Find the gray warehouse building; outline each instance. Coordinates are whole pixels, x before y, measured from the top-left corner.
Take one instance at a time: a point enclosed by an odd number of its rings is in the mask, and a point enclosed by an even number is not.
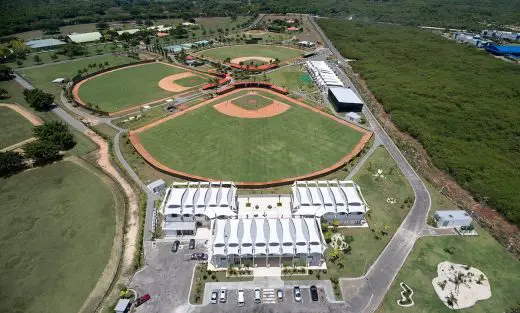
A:
[[[328,94],[329,98],[333,104],[337,112],[360,112],[363,106],[363,102],[351,89],[342,87],[328,87]]]
[[[471,225],[472,219],[466,211],[462,210],[447,210],[445,211],[436,211],[434,215],[434,219],[436,220],[438,227],[459,227],[463,226],[466,227]]]

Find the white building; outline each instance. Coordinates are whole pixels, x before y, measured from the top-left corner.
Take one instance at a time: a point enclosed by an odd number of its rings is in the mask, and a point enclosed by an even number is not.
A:
[[[466,211],[462,210],[447,210],[445,211],[436,211],[434,215],[434,219],[436,220],[438,227],[445,227],[449,228],[465,226],[465,227],[470,226],[472,222],[472,218]]]
[[[365,213],[369,210],[361,193],[359,186],[352,181],[297,181],[292,185],[293,216],[322,218],[322,220],[330,223],[336,219],[342,224],[365,224]]]
[[[161,205],[161,212],[164,216],[163,229],[165,236],[188,235],[194,234],[197,226],[204,226],[209,227],[211,220],[217,218],[227,219],[230,218],[236,218],[237,214],[236,186],[230,182],[191,182],[187,183],[174,183],[166,190],[166,194]]]
[[[71,34],[67,36],[67,38],[70,42],[77,43],[82,43],[98,41],[103,37],[101,33],[99,32],[88,32],[90,33],[85,33]]]
[[[298,264],[306,266],[320,266],[323,261],[323,253],[326,247],[317,219],[313,218],[256,218],[252,219],[217,219],[213,230],[214,238],[211,251],[211,263],[218,268],[226,268],[230,265],[241,265],[255,267],[274,266],[278,267],[287,264]]]
[[[306,66],[309,73],[317,85],[321,90],[325,90],[329,87],[344,87],[343,83],[334,72],[327,64],[325,61],[307,61]]]

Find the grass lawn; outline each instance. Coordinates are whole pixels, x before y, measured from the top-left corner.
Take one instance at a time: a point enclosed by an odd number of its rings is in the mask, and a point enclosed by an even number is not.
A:
[[[0,249],[2,253],[0,260],[0,289],[4,290],[0,304],[0,312],[47,312],[64,313],[77,312],[95,285],[107,262],[112,246],[115,229],[115,217],[114,208],[117,202],[110,188],[106,185],[92,172],[69,161],[62,161],[51,165],[23,172],[6,179],[0,179],[0,208],[2,215],[0,222]]]
[[[219,180],[248,181],[265,181],[301,175],[325,168],[335,163],[352,150],[361,137],[361,133],[328,118],[301,107],[267,92],[258,93],[293,106],[282,114],[270,118],[256,119],[244,119],[227,116],[214,109],[212,103],[140,133],[141,143],[158,161],[174,169]],[[228,100],[247,93],[247,90],[223,97],[220,101]]]
[[[33,126],[30,122],[17,112],[9,108],[5,107],[0,107],[0,149],[2,149],[32,137],[33,131]]]
[[[22,69],[18,70],[18,73],[36,87],[58,96],[62,90],[60,85],[52,82],[55,78],[66,78],[70,79],[76,75],[78,70],[81,69],[88,68],[88,64],[96,64],[108,62],[108,67],[134,62],[137,60],[125,57],[109,55],[107,56],[100,56],[95,58],[85,59],[79,59],[69,62],[61,64],[51,64],[37,68],[29,69]]]
[[[400,282],[404,282],[414,290],[413,298],[415,305],[410,309],[414,312],[426,313],[433,312],[454,312],[446,307],[438,297],[434,290],[431,282],[433,278],[437,276],[437,264],[444,261],[465,264],[480,269],[488,277],[491,287],[492,297],[487,300],[480,301],[470,308],[462,311],[476,313],[485,313],[504,312],[518,304],[520,297],[520,263],[510,254],[487,232],[477,226],[479,236],[471,237],[448,236],[444,237],[428,237],[419,239],[414,248],[383,301],[377,312],[383,313],[402,312],[406,310],[397,305],[396,301],[400,298]],[[447,248],[454,251],[452,255],[443,250]]]
[[[308,94],[309,93],[315,92],[318,90],[312,81],[304,66],[300,65],[293,65],[285,67],[270,72],[266,75],[269,81],[274,84],[288,89],[291,91],[296,91]]]
[[[113,112],[130,107],[161,99],[175,94],[159,87],[158,82],[163,78],[167,76],[187,71],[183,69],[159,63],[152,63],[139,66],[126,68],[101,75],[85,82],[79,89],[79,96],[84,102],[99,106],[100,109],[107,112]]]
[[[173,82],[184,87],[193,87],[198,86],[207,82],[207,79],[203,78],[205,77],[198,76],[189,76],[191,77],[187,77],[176,80]]]
[[[241,45],[239,46],[220,47],[214,49],[204,50],[196,54],[196,55],[208,57],[212,59],[223,61],[228,57],[232,59],[234,58],[251,56],[266,57],[274,59],[278,58],[281,61],[283,61],[303,55],[304,51],[279,46],[267,45]]]
[[[233,100],[230,102],[245,109],[252,110],[256,110],[266,106],[272,103],[272,99],[256,95],[245,95],[241,97]]]

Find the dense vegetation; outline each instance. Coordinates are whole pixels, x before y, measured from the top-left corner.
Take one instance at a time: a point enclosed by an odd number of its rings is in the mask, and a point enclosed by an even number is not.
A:
[[[306,0],[251,0],[249,5],[244,1],[230,0],[220,1],[210,0],[192,1],[176,0],[154,1],[144,0],[140,1],[120,0],[59,0],[2,0],[0,4],[0,35],[7,35],[18,32],[35,29],[55,30],[57,27],[69,24],[88,23],[105,21],[141,19],[149,22],[149,19],[209,16],[227,16],[237,14],[268,13],[286,13],[290,12],[305,13],[333,16],[347,16],[352,15],[358,19],[413,25],[427,25],[461,27],[478,27],[481,23],[506,24],[517,23],[520,19],[520,2],[513,0],[460,0],[456,1],[444,0],[358,0],[345,1],[325,0],[320,1]]]
[[[336,46],[345,57],[357,60],[351,63],[354,69],[361,74],[374,94],[391,115],[393,121],[403,130],[418,138],[427,150],[436,166],[453,176],[461,186],[472,192],[476,199],[486,201],[515,223],[520,224],[520,162],[520,109],[518,105],[520,97],[520,66],[497,59],[472,47],[462,45],[425,31],[397,26],[372,25],[336,20],[320,20],[320,24]]]

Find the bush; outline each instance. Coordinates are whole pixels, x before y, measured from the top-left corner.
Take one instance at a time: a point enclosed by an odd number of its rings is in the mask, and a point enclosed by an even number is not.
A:
[[[53,105],[54,100],[54,96],[50,94],[46,93],[39,89],[35,89],[31,90],[25,90],[23,93],[25,99],[29,105],[38,111],[42,111],[49,110]]]
[[[34,136],[42,141],[46,141],[52,143],[57,146],[61,150],[68,150],[72,148],[76,144],[73,136],[69,129],[68,125],[60,121],[56,121],[52,122],[47,122],[42,125],[34,127]]]
[[[0,152],[0,176],[3,177],[9,176],[25,168],[24,157],[20,153],[11,151],[5,152]]]
[[[33,159],[36,165],[43,165],[51,163],[61,158],[58,147],[51,142],[43,141],[39,140],[34,142],[27,144],[24,149],[25,156],[28,158]]]

